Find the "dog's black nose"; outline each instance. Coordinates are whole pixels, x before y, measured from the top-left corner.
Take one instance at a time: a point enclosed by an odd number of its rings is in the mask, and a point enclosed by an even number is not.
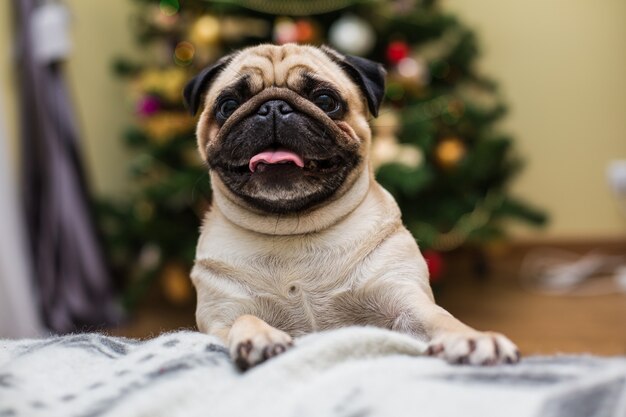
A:
[[[256,113],[261,116],[268,116],[274,114],[277,116],[283,117],[294,112],[293,108],[286,102],[282,100],[269,100],[261,105]]]

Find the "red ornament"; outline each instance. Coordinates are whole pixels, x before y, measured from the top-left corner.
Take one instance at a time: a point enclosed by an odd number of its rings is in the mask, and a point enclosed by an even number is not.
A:
[[[315,29],[311,22],[307,20],[299,20],[295,22],[296,32],[296,41],[300,43],[305,43],[313,41],[315,37]]]
[[[434,283],[439,281],[441,277],[444,270],[444,261],[442,255],[438,252],[431,250],[427,250],[422,253],[427,263],[430,276],[430,281]]]
[[[402,41],[393,41],[388,45],[387,49],[386,54],[388,61],[392,63],[392,64],[396,64],[400,61],[408,56],[410,51],[410,47],[406,42]]]

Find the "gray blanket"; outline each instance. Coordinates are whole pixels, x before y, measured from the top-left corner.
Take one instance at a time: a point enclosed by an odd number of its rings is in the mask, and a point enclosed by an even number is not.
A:
[[[423,344],[404,335],[374,328],[348,328],[309,336],[297,340],[293,350],[243,374],[233,366],[223,345],[213,337],[193,332],[174,332],[144,341],[103,336],[99,334],[82,334],[38,340],[0,341],[0,416],[80,416],[84,417],[107,416],[192,416],[319,417],[486,416],[591,416],[626,417],[626,359],[581,356],[529,357],[517,365],[486,367],[450,366],[439,360],[421,356]]]

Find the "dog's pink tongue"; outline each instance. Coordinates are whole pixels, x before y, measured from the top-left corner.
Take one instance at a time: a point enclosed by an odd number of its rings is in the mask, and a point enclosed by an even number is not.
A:
[[[277,149],[275,150],[266,150],[252,157],[249,163],[249,168],[251,172],[255,172],[256,168],[259,163],[272,164],[278,164],[291,162],[300,167],[304,167],[304,162],[300,156],[286,149]]]

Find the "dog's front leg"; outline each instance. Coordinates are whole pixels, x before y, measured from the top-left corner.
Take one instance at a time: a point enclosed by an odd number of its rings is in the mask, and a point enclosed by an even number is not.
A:
[[[424,301],[414,308],[406,315],[398,319],[397,324],[398,330],[414,333],[416,328],[419,333],[425,334],[429,341],[427,354],[444,359],[451,363],[461,363],[477,365],[488,365],[504,363],[514,363],[519,361],[520,355],[516,345],[503,335],[499,333],[478,331],[464,324],[442,308],[432,302]]]
[[[226,338],[231,356],[240,369],[245,370],[285,351],[293,345],[293,340],[288,334],[276,328],[271,326],[264,321],[257,317],[252,315],[243,315],[237,318],[229,330]]]
[[[292,339],[288,334],[270,325],[256,316],[258,310],[253,301],[243,290],[231,283],[227,284],[221,276],[207,273],[200,275],[201,267],[196,267],[192,276],[195,280],[198,297],[198,307],[196,313],[196,320],[199,331],[219,337],[228,347],[231,357],[238,367],[244,370],[256,365],[284,351],[292,345]]]

